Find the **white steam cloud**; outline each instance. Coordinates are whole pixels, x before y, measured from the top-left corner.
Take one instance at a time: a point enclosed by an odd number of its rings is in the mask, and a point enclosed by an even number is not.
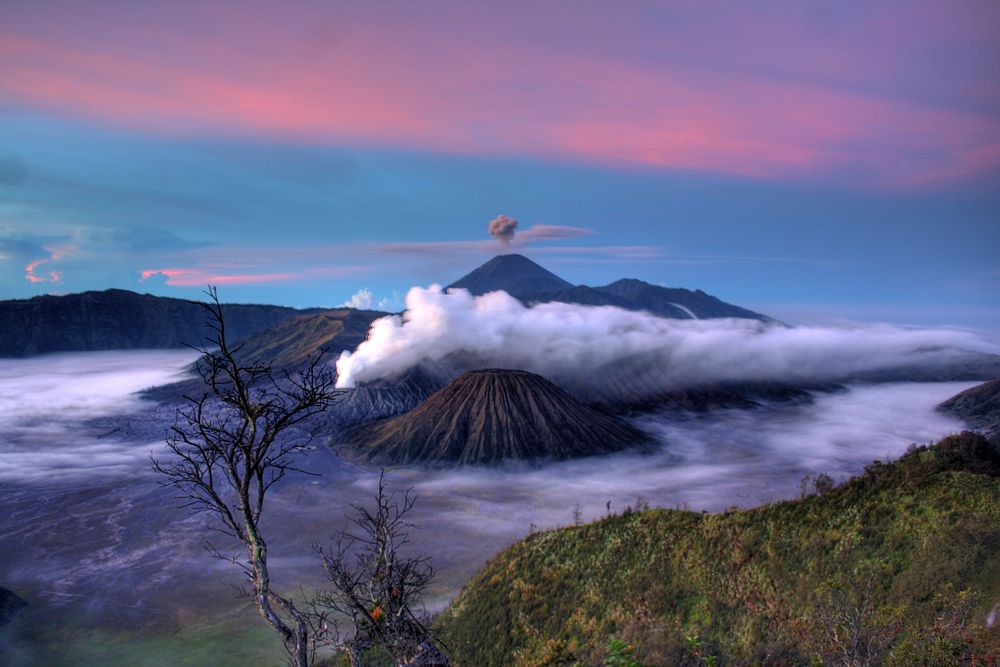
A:
[[[516,219],[501,214],[488,223],[488,230],[491,235],[503,243],[508,245],[513,239],[518,223]]]
[[[342,304],[344,307],[358,309],[371,310],[375,303],[375,294],[366,288],[361,288],[359,291],[352,295],[350,299]]]
[[[474,297],[464,290],[445,291],[434,285],[408,291],[404,318],[383,318],[373,323],[367,340],[352,353],[346,352],[337,360],[338,386],[348,388],[364,382],[397,376],[422,362],[446,362],[458,356],[474,359],[476,364],[533,371],[568,386],[598,388],[595,383],[619,385],[614,392],[656,391],[702,383],[767,381],[790,382],[834,381],[890,369],[936,367],[972,352],[997,352],[995,347],[968,333],[946,329],[914,330],[883,325],[851,328],[789,327],[745,319],[671,320],[612,307],[592,307],[561,303],[547,303],[528,307],[502,291]]]
[[[362,288],[341,305],[343,307],[364,310],[374,310],[391,311],[398,310],[400,306],[400,292],[392,291],[392,297],[385,297],[378,299],[374,293],[367,288]]]

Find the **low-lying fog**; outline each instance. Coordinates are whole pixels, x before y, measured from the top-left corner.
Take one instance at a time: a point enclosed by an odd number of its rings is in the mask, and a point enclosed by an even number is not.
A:
[[[186,515],[149,470],[148,453],[162,447],[161,434],[172,412],[137,399],[132,392],[174,379],[193,358],[191,352],[136,352],[62,354],[25,360],[0,360],[0,583],[29,599],[33,630],[15,647],[22,664],[155,664],[155,651],[168,651],[169,637],[186,638],[210,620],[217,625],[223,612],[243,606],[248,628],[257,623],[228,587],[241,582],[235,568],[208,558],[203,549],[208,519]],[[840,480],[874,459],[898,457],[911,442],[926,442],[963,428],[960,422],[935,412],[934,405],[975,382],[852,385],[842,392],[818,394],[810,405],[778,405],[750,411],[727,410],[706,414],[648,414],[634,421],[662,441],[661,449],[649,455],[626,454],[564,463],[486,470],[393,470],[389,480],[395,488],[415,487],[419,496],[416,519],[424,528],[414,535],[413,548],[430,555],[440,574],[432,606],[441,606],[493,553],[532,530],[570,524],[577,503],[585,520],[620,511],[640,496],[654,506],[715,510],[733,505],[746,506],[797,495],[802,476],[825,472]],[[290,592],[320,583],[320,569],[309,545],[327,542],[349,505],[369,499],[379,471],[345,463],[325,449],[317,449],[305,464],[324,471],[323,477],[291,479],[271,497],[267,513],[275,584]],[[136,411],[136,419],[152,419],[155,427],[106,429],[107,415]],[[214,664],[242,664],[259,650],[253,641],[212,658]],[[183,651],[172,656],[171,664],[203,664]],[[150,638],[166,638],[150,649]]]
[[[140,390],[175,381],[181,377],[185,367],[198,357],[192,350],[167,350],[163,351],[125,352],[119,351],[55,354],[25,359],[0,359],[0,483],[20,481],[52,482],[56,480],[126,472],[148,460],[150,447],[139,447],[133,442],[122,442],[109,433],[82,426],[89,419],[138,411],[149,405],[135,394]]]

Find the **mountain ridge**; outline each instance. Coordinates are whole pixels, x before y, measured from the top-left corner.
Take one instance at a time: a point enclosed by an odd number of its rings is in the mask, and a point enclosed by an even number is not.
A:
[[[768,322],[778,322],[773,318],[723,301],[700,290],[664,287],[633,278],[623,278],[604,286],[573,285],[523,255],[515,254],[504,254],[495,257],[449,285],[446,289],[460,288],[469,290],[474,296],[501,289],[528,305],[549,302],[559,302],[593,306],[613,306],[634,311],[643,311],[661,317],[672,319],[698,319],[731,317],[753,319]]]
[[[205,324],[206,312],[197,302],[113,288],[59,296],[43,295],[28,299],[0,301],[0,329],[5,333],[0,338],[0,357],[23,357],[52,352],[127,349],[167,349],[201,344],[211,332]],[[227,327],[233,340],[238,340],[290,317],[317,312],[323,309],[298,310],[290,307],[259,304],[223,304]]]
[[[938,410],[962,419],[973,428],[979,431],[996,444],[1000,445],[1000,379],[996,379],[981,384],[959,393],[939,404]]]

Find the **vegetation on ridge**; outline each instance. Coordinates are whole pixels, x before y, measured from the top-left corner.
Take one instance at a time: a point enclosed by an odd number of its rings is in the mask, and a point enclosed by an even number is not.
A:
[[[1000,453],[977,434],[963,433],[930,446],[915,447],[894,464],[872,463],[862,475],[824,493],[747,510],[711,514],[659,509],[613,516],[591,524],[532,535],[497,556],[476,575],[438,622],[455,664],[482,667],[493,665],[599,665],[627,659],[643,665],[720,664],[995,664],[1000,657],[1000,627],[986,628],[986,617],[1000,597]]]
[[[265,330],[250,336],[244,341],[238,355],[242,364],[269,363],[276,367],[301,367],[306,365],[321,351],[326,351],[334,360],[342,350],[352,350],[365,340],[372,322],[387,313],[341,308],[302,315],[287,319]]]

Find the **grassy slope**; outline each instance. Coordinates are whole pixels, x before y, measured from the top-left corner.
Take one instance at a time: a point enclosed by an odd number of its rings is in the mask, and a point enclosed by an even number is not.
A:
[[[294,317],[249,337],[241,350],[240,357],[243,362],[269,362],[275,367],[291,367],[304,365],[312,359],[320,349],[327,349],[331,359],[335,359],[342,349],[353,349],[365,339],[372,321],[386,313],[341,308]]]
[[[866,620],[879,633],[896,636],[897,658],[915,637],[928,637],[942,609],[957,606],[957,592],[968,588],[979,597],[972,617],[980,627],[1000,592],[1000,455],[978,436],[963,434],[911,452],[893,464],[872,464],[865,474],[827,493],[742,511],[708,514],[656,509],[530,536],[494,558],[468,585],[439,623],[456,663],[467,666],[511,665],[601,664],[609,638],[623,637],[647,665],[697,663],[696,653],[715,656],[723,663],[799,664],[819,655],[836,593],[826,593],[844,585],[854,607],[863,591],[870,591],[877,613]],[[997,628],[975,634],[980,656],[1000,645]],[[694,635],[705,644],[695,650],[685,637]],[[903,662],[932,660],[911,654]]]

